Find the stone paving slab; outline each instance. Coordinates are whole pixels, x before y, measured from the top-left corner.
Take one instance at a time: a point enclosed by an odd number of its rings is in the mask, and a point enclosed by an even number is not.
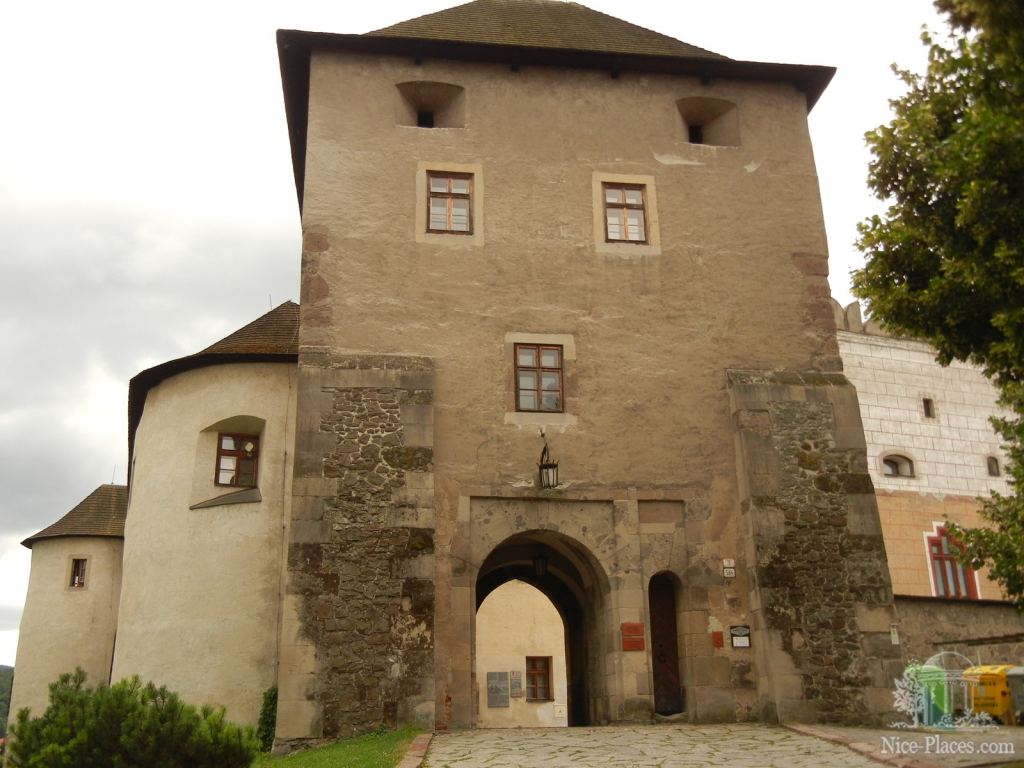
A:
[[[839,768],[877,768],[878,763],[841,745],[785,728],[754,724],[621,726],[592,728],[512,729],[487,729],[437,734],[428,751],[423,768],[711,768],[819,768],[824,765]]]
[[[904,768],[966,768],[978,766],[997,766],[1024,761],[1024,727],[1009,727],[949,730],[881,729],[815,725],[790,725],[793,730],[846,746],[881,763]]]

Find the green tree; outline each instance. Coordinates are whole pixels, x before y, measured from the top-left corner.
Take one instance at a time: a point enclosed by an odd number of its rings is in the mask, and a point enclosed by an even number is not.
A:
[[[6,737],[6,731],[12,685],[13,681],[13,668],[8,666],[0,665],[0,738]]]
[[[888,206],[885,213],[861,224],[859,246],[866,254],[866,267],[854,273],[854,293],[867,302],[871,315],[893,331],[926,340],[936,348],[941,364],[961,359],[979,365],[996,386],[1002,403],[1012,415],[994,422],[1008,450],[1007,474],[1014,495],[995,495],[983,502],[982,515],[992,527],[972,531],[952,526],[972,567],[986,565],[1020,610],[1024,610],[1024,404],[1024,7],[1019,0],[937,0],[936,6],[947,14],[951,33],[942,41],[926,33],[922,39],[929,49],[927,72],[922,75],[896,69],[908,92],[891,103],[895,118],[866,136],[874,156],[869,169],[869,186]]]
[[[8,765],[14,768],[243,768],[250,766],[258,750],[258,743],[251,728],[241,728],[226,721],[224,711],[206,707],[197,710],[163,687],[145,684],[137,677],[90,689],[85,686],[86,674],[79,669],[73,674],[65,674],[50,686],[50,705],[40,717],[33,718],[28,708],[20,710],[11,729],[12,735]]]

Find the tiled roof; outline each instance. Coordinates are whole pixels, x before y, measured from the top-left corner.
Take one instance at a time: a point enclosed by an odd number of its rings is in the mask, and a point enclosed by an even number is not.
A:
[[[35,541],[48,538],[75,536],[123,538],[128,496],[127,486],[106,484],[100,486],[58,521],[23,541],[23,545],[30,548]]]
[[[372,32],[367,36],[399,37],[416,39],[604,53],[694,58],[727,59],[720,55],[591,9],[577,3],[554,0],[475,0],[466,4],[409,20]]]
[[[163,363],[138,373],[129,383],[128,406],[128,439],[129,461],[133,455],[135,432],[142,415],[149,390],[171,376],[187,371],[213,365],[249,362],[295,362],[298,352],[299,307],[295,302],[287,301],[262,316],[199,352]]]
[[[226,337],[197,353],[198,355],[215,354],[298,354],[299,306],[294,302],[286,301],[274,309]]]

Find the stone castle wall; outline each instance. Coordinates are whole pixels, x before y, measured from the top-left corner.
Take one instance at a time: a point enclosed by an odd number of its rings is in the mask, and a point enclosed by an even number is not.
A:
[[[874,721],[892,707],[886,680],[892,666],[899,667],[900,649],[891,644],[889,630],[895,618],[884,546],[872,485],[864,465],[863,438],[854,389],[841,374],[799,374],[772,372],[730,371],[730,388],[738,434],[742,509],[753,531],[752,580],[756,584],[755,637],[763,715],[766,719],[853,723]]]
[[[434,542],[431,498],[432,426],[432,373],[430,361],[418,358],[355,356],[316,357],[307,353],[300,363],[300,407],[303,413],[298,432],[295,508],[288,551],[289,595],[279,697],[279,748],[350,735],[401,722],[432,724],[434,631]]]
[[[906,661],[924,662],[933,655],[943,651],[953,651],[963,654],[978,664],[1024,664],[1024,618],[1010,603],[987,600],[957,600],[940,598],[896,596],[896,606],[900,622],[898,627]]]

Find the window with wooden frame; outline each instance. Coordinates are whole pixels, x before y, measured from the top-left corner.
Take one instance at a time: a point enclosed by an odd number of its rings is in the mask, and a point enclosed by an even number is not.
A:
[[[473,178],[471,174],[427,171],[428,216],[427,227],[428,232],[472,235],[472,207],[471,203]]]
[[[259,437],[252,435],[219,433],[215,480],[216,485],[242,487],[255,487],[257,483],[257,474],[259,443]]]
[[[526,657],[526,701],[549,701],[553,700],[551,680],[552,657]]]
[[[72,558],[71,565],[69,583],[69,588],[84,588],[86,584],[86,575],[87,559],[83,558]]]
[[[647,234],[646,193],[644,185],[620,184],[604,182],[603,187],[606,241],[644,244],[648,243]]]
[[[522,344],[516,343],[515,348],[516,405],[517,411],[540,412],[563,412],[563,349],[560,345]]]
[[[989,456],[986,460],[988,475],[992,477],[999,477],[1001,473],[999,461],[995,456]]]
[[[939,597],[967,599],[978,599],[975,572],[956,561],[956,551],[959,545],[948,536],[945,527],[937,527],[934,536],[926,537],[931,570],[933,575],[935,595]]]

